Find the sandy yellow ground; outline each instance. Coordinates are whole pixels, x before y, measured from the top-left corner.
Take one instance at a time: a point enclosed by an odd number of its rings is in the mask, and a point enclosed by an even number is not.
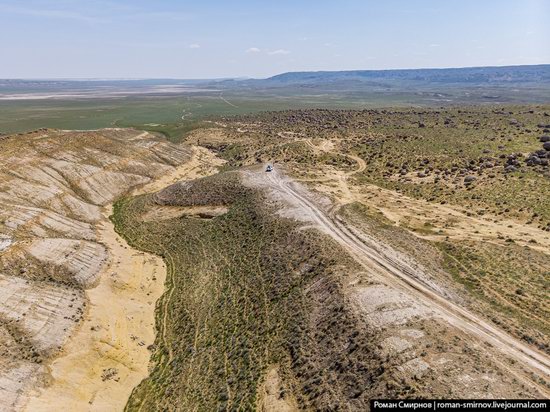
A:
[[[83,411],[87,410],[102,411],[122,410],[132,390],[148,373],[150,353],[147,346],[153,343],[155,338],[154,321],[155,302],[162,294],[166,272],[164,263],[161,258],[133,250],[115,233],[113,225],[107,218],[108,209],[104,220],[99,228],[100,240],[111,251],[111,262],[101,277],[98,286],[86,292],[90,307],[84,320],[65,348],[62,355],[50,365],[52,383],[35,395],[27,405],[27,411]]]
[[[163,293],[166,269],[162,258],[133,249],[115,232],[114,227],[108,218],[112,211],[112,205],[103,210],[103,219],[97,228],[99,241],[107,247],[110,257],[110,263],[100,276],[99,284],[94,288],[86,291],[88,309],[83,321],[58,358],[49,365],[51,377],[46,386],[33,394],[26,407],[26,411],[122,411],[133,388],[148,376],[148,368],[151,352],[146,348],[154,343],[155,335],[154,319],[156,302]],[[190,161],[157,180],[135,191],[136,194],[153,192],[182,179],[192,179],[213,173],[222,162],[204,148],[196,148]]]

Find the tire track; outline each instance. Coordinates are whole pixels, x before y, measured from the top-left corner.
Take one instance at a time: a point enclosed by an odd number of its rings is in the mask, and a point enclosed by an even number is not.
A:
[[[317,224],[322,229],[348,250],[353,257],[366,268],[370,269],[382,280],[407,291],[434,309],[450,324],[490,344],[500,352],[518,361],[536,375],[540,376],[544,381],[548,381],[550,374],[550,360],[548,356],[515,339],[480,317],[451,301],[415,275],[414,271],[409,268],[397,259],[381,253],[374,247],[368,245],[357,235],[344,225],[342,221],[324,211],[309,198],[306,190],[293,184],[291,180],[283,176],[276,170],[270,173],[264,173],[266,185],[295,201]],[[510,368],[500,357],[495,355],[493,360],[519,377],[526,379],[524,375]],[[542,393],[548,394],[548,390],[535,382],[530,378],[530,384],[537,386]]]

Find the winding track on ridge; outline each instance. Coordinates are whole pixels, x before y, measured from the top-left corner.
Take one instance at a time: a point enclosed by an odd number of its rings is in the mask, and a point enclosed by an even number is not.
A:
[[[308,197],[307,190],[295,184],[288,178],[275,169],[272,173],[263,173],[266,186],[292,199],[327,233],[345,248],[360,264],[369,269],[381,280],[392,285],[405,290],[415,296],[435,310],[452,325],[494,346],[500,352],[520,362],[524,366],[547,381],[550,377],[550,358],[546,355],[515,339],[480,317],[448,299],[415,275],[414,271],[395,259],[382,253],[374,247],[366,244],[360,237],[345,226],[343,222],[336,217],[326,212]],[[493,360],[514,373],[500,357],[495,356]],[[549,395],[548,390],[529,379],[530,383],[536,385],[543,394]],[[525,375],[517,375],[525,379]]]

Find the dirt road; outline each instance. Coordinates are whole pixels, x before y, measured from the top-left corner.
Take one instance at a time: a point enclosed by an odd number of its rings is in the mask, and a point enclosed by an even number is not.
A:
[[[232,103],[223,97],[221,93],[220,93],[219,97],[222,101],[231,106],[235,108],[236,108],[240,107]]]
[[[294,183],[276,169],[271,173],[263,173],[259,180],[264,182],[268,188],[289,199],[315,222],[323,230],[349,251],[357,261],[386,283],[406,291],[421,300],[432,308],[450,324],[491,345],[496,349],[493,360],[524,380],[529,378],[511,369],[504,357],[510,357],[546,381],[550,378],[550,357],[513,338],[480,317],[455,303],[427,282],[417,276],[411,268],[400,260],[397,254],[394,256],[383,252],[369,241],[368,245],[357,232],[350,230],[342,221],[326,212],[314,201],[306,189]],[[547,388],[539,387],[542,393],[548,394]],[[530,384],[535,384],[530,378]]]

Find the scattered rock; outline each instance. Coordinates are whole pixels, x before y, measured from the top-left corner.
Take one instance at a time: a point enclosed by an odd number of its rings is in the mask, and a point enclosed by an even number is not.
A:
[[[102,381],[113,380],[114,380],[118,381],[117,377],[118,373],[118,370],[115,368],[107,368],[109,369],[104,369],[102,374],[101,377]]]
[[[531,154],[526,160],[526,164],[529,166],[540,165],[541,163],[541,159],[535,154]]]

